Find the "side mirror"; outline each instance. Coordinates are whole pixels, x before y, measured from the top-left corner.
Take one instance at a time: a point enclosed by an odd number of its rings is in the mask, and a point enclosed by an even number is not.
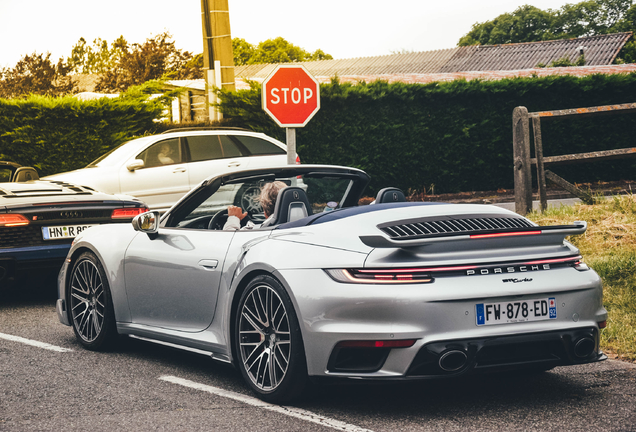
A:
[[[145,165],[144,161],[140,159],[134,159],[134,160],[127,164],[126,167],[128,170],[132,172],[136,170],[144,167]]]
[[[144,232],[152,239],[156,238],[158,232],[160,217],[159,211],[149,211],[136,216],[133,218],[132,223],[133,228],[137,231]]]

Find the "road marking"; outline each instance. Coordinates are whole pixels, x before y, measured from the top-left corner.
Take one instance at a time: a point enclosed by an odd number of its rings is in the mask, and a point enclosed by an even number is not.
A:
[[[0,339],[4,339],[7,340],[21,343],[53,351],[60,352],[71,352],[72,349],[65,348],[38,341],[28,339],[17,336],[10,335],[2,333],[0,333]]]
[[[254,406],[265,409],[310,422],[341,431],[350,432],[374,432],[369,430],[337,420],[328,418],[309,411],[293,407],[276,405],[265,402],[256,398],[237,393],[211,386],[172,376],[162,376],[158,379],[202,391],[228,398]]]

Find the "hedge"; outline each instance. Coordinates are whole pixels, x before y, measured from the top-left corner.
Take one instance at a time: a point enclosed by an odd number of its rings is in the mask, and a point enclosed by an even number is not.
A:
[[[413,191],[435,193],[513,188],[512,153],[512,111],[517,106],[526,106],[530,112],[636,102],[636,74],[598,75],[584,77],[557,76],[505,79],[496,81],[462,80],[422,85],[378,81],[353,85],[333,79],[331,83],[321,85],[321,109],[306,126],[297,130],[297,149],[303,163],[322,163],[355,166],[367,171],[372,176],[371,193],[383,187],[394,186]],[[636,130],[636,118],[632,113],[610,116],[602,115],[576,119],[557,119],[542,123],[545,156],[628,147],[632,147]],[[228,125],[258,130],[284,141],[286,131],[276,125],[261,108],[260,84],[251,82],[251,89],[232,92],[220,91],[221,108]],[[633,179],[636,160],[626,159],[612,162],[599,162],[567,167],[556,166],[549,168],[573,182],[588,182]]]
[[[26,99],[0,99],[0,159],[13,161],[26,166],[34,166],[41,176],[81,168],[108,151],[135,136],[141,135],[154,128],[155,120],[161,116],[163,108],[159,101],[143,102],[144,98],[105,98],[89,101],[80,101],[73,97],[56,98],[39,96],[31,96]]]
[[[563,76],[505,79],[497,81],[463,80],[425,85],[382,82],[348,84],[337,81],[321,85],[321,109],[305,128],[297,128],[297,148],[302,162],[346,165],[362,168],[372,176],[369,195],[386,186],[395,186],[407,191],[435,193],[512,188],[512,109],[523,104],[530,112],[636,102],[636,73],[582,77]],[[156,122],[164,106],[161,100],[150,100],[141,94],[157,90],[148,88],[134,91],[126,97],[81,102],[71,97],[59,98],[31,97],[24,100],[0,100],[0,158],[36,167],[42,176],[82,167],[107,151],[133,137],[175,126]],[[552,155],[631,147],[636,135],[636,117],[633,113],[550,120],[543,124],[544,155]],[[260,84],[252,83],[249,90],[219,93],[226,126],[246,127],[285,140],[285,130],[276,125],[261,108]],[[631,159],[550,168],[571,182],[586,182],[634,179],[636,160]]]

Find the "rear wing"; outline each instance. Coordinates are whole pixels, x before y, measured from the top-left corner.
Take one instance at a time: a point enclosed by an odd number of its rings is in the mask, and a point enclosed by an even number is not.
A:
[[[440,242],[463,241],[483,239],[491,239],[514,238],[518,240],[542,235],[548,243],[562,243],[566,236],[583,234],[587,228],[587,222],[581,221],[576,221],[571,225],[536,226],[490,229],[474,229],[461,232],[418,233],[414,231],[405,235],[391,235],[387,230],[383,230],[384,235],[360,235],[360,239],[365,245],[375,248],[402,248],[421,247]]]

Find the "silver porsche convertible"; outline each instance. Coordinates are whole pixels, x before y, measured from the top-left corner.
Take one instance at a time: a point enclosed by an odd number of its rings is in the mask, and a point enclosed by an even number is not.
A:
[[[513,212],[487,205],[407,202],[399,188],[382,188],[371,205],[357,205],[369,180],[368,174],[353,168],[317,165],[299,165],[237,172],[207,179],[164,214],[149,212],[137,216],[131,224],[98,226],[81,233],[75,240],[59,276],[58,316],[61,322],[72,327],[79,342],[90,350],[109,349],[121,334],[209,354],[213,359],[233,364],[259,398],[278,404],[299,396],[308,382],[332,379],[381,380],[430,379],[513,369],[543,371],[558,366],[596,362],[606,358],[599,349],[599,332],[606,322],[600,277],[583,262],[578,250],[564,238],[586,232],[585,221],[561,226],[539,226]],[[272,213],[266,219],[258,200],[261,188],[272,181],[284,181]],[[223,229],[231,204],[246,209],[252,222],[240,230]]]

